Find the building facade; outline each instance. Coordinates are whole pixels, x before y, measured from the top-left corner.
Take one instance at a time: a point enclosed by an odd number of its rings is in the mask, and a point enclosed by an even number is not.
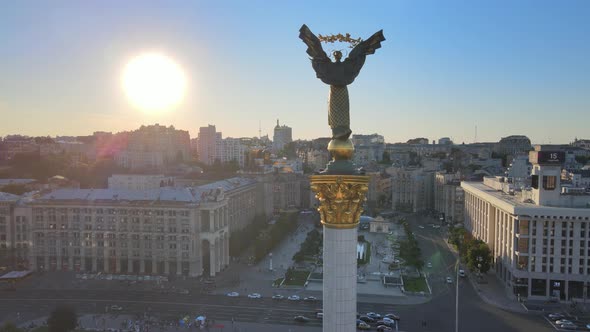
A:
[[[590,281],[590,196],[578,193],[569,195],[560,190],[560,170],[565,154],[552,151],[535,150],[530,153],[530,160],[533,165],[531,190],[519,190],[501,178],[485,178],[483,183],[463,182],[461,185],[465,192],[465,227],[476,237],[487,243],[492,251],[495,271],[508,290],[521,297],[544,300],[551,299],[562,301],[583,300],[589,296],[587,291]]]
[[[0,227],[0,238],[10,239],[3,244],[28,253],[26,259],[22,259],[21,267],[39,271],[51,270],[151,274],[171,274],[191,276],[214,275],[229,264],[229,211],[223,189],[193,188],[162,188],[146,190],[78,189],[60,189],[27,201],[18,201],[4,195],[1,212],[3,217],[8,210],[13,213],[11,219],[1,218],[9,227]]]
[[[434,203],[433,201],[434,185],[434,172],[423,170],[425,169],[414,167],[391,167],[387,169],[387,173],[391,175],[391,185],[392,193],[391,197],[392,203],[392,207],[394,211],[400,211],[415,212],[432,208]]]
[[[174,177],[159,175],[130,174],[129,174],[114,174],[108,178],[108,189],[126,189],[133,190],[154,189],[169,186],[175,186]]]
[[[277,120],[277,124],[274,128],[273,143],[273,151],[277,152],[281,151],[288,143],[292,142],[292,128],[285,125],[279,125],[279,120]]]
[[[449,174],[442,172],[435,172],[434,205],[434,209],[444,216],[444,221],[451,223],[462,223],[464,219],[463,217],[464,205],[464,192],[460,185],[460,174],[456,173]]]

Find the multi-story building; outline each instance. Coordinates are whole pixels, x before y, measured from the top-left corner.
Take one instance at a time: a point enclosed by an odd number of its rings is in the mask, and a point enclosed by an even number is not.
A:
[[[39,146],[32,137],[17,135],[8,135],[3,138],[0,142],[0,160],[12,160],[15,156],[20,154],[35,155],[39,156],[40,153]]]
[[[162,187],[171,186],[175,186],[174,177],[161,175],[133,174],[114,174],[108,178],[108,189],[124,189],[135,190],[154,189]]]
[[[459,173],[454,173],[436,172],[435,175],[434,202],[434,209],[443,215],[446,222],[453,223],[463,223],[464,198],[464,194],[463,190],[460,186],[460,179],[461,177]]]
[[[392,200],[392,207],[394,211],[408,211],[415,212],[433,207],[434,177],[434,172],[415,167],[391,167],[386,170],[391,176]]]
[[[279,125],[279,120],[277,120],[277,124],[274,128],[273,143],[273,149],[276,153],[282,150],[286,144],[292,142],[292,128],[285,125]]]
[[[504,137],[496,144],[495,149],[497,153],[509,155],[515,155],[524,153],[528,153],[532,148],[531,143],[529,138],[523,135],[512,135],[510,136]]]
[[[198,188],[164,188],[139,190],[87,189],[76,190],[60,189],[44,195],[28,203],[31,213],[30,230],[31,237],[30,269],[37,270],[97,271],[112,273],[171,274],[192,276],[213,275],[229,264],[229,233],[227,200],[222,189]]]
[[[571,144],[572,146],[582,148],[588,150],[590,150],[590,139],[578,139],[576,138]]]
[[[137,169],[157,169],[172,162],[189,160],[191,155],[190,150],[190,137],[188,131],[176,130],[173,126],[167,127],[157,124],[152,126],[142,126],[137,130],[128,134],[128,143],[125,149],[115,154],[115,159],[118,165],[126,168]]]
[[[556,151],[547,151],[537,147],[535,151],[531,151],[529,158],[533,166],[530,189],[519,190],[502,178],[484,178],[484,183],[464,182],[461,185],[465,192],[465,227],[476,237],[487,243],[491,250],[494,262],[493,267],[497,275],[511,293],[532,299],[557,299],[562,301],[581,300],[587,298],[590,272],[590,196],[580,192],[571,193],[561,190],[560,173],[566,154]]]
[[[216,128],[215,125],[209,125],[206,127],[200,127],[197,139],[198,160],[203,163],[207,165],[211,165],[218,159],[221,154],[222,136],[222,132],[216,132]]]
[[[0,192],[0,250],[5,254],[0,257],[0,266],[23,270],[28,268],[30,264],[30,251],[32,246],[31,227],[31,209],[25,204],[30,198]]]
[[[219,158],[222,163],[236,162],[240,168],[244,168],[247,152],[249,151],[249,147],[243,143],[243,139],[239,138],[226,138],[222,140],[221,158]]]
[[[255,218],[257,211],[257,184],[254,179],[242,177],[235,177],[199,186],[200,190],[204,190],[208,189],[212,190],[222,188],[228,201],[227,206],[227,213],[230,235],[233,231],[242,229],[251,223]]]

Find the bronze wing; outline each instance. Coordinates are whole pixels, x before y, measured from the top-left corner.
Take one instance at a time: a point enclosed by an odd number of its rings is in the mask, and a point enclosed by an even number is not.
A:
[[[306,52],[311,57],[312,67],[316,73],[316,77],[320,79],[327,84],[333,84],[333,80],[331,78],[331,68],[333,64],[323,49],[320,41],[317,36],[316,37],[304,23],[299,31],[300,31],[299,37],[308,47]]]
[[[386,40],[385,39],[383,34],[383,30],[380,30],[367,39],[361,42],[356,46],[352,50],[347,58],[344,62],[346,67],[349,74],[353,76],[352,79],[353,81],[358,75],[365,62],[366,55],[374,54],[376,49],[381,48],[381,42]]]

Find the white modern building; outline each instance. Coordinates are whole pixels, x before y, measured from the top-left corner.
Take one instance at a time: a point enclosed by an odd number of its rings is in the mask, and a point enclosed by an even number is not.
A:
[[[564,152],[546,151],[537,146],[536,151],[531,151],[529,158],[533,166],[531,190],[520,190],[500,177],[484,178],[484,183],[464,182],[461,185],[465,192],[465,227],[476,237],[487,243],[492,251],[496,273],[509,291],[522,297],[541,300],[554,299],[562,301],[582,300],[588,297],[588,286],[590,282],[590,196],[580,192],[566,193],[561,190],[560,178],[561,166],[565,158]]]

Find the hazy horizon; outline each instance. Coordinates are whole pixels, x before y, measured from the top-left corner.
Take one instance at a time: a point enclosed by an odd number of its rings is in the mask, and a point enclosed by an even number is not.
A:
[[[77,2],[24,1],[4,4],[0,17],[0,115],[0,136],[11,134],[65,136],[88,135],[95,131],[124,131],[155,123],[187,130],[196,138],[199,127],[214,124],[225,137],[257,137],[260,121],[263,135],[272,133],[276,120],[293,128],[293,137],[303,139],[329,136],[326,105],[329,87],[316,78],[305,51],[306,47],[298,37],[298,29],[305,22],[315,34],[345,33],[364,38],[383,28],[386,40],[376,54],[368,56],[360,75],[350,87],[352,131],[356,134],[380,133],[389,142],[403,142],[416,137],[438,138],[449,137],[456,143],[473,143],[477,125],[477,142],[492,142],[513,134],[527,135],[533,143],[569,143],[575,138],[588,138],[590,70],[590,20],[590,3],[582,1],[559,2],[539,1],[477,3],[453,1],[441,5],[434,1],[381,3],[361,5],[354,2],[301,2],[285,4],[257,2],[138,2]],[[132,57],[147,51],[160,52],[175,60],[184,70],[188,80],[185,100],[174,110],[152,115],[138,110],[126,101],[119,82],[123,68]]]

